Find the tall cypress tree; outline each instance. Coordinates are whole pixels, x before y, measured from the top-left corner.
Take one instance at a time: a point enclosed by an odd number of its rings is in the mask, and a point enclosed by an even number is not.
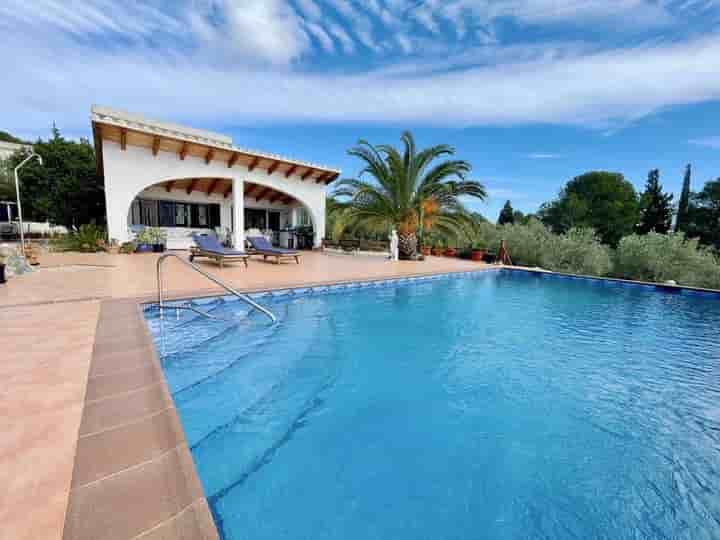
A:
[[[499,215],[498,221],[498,225],[511,224],[515,223],[515,217],[513,208],[512,208],[510,200],[507,200],[501,211]]]
[[[689,204],[690,194],[691,170],[691,166],[689,163],[686,167],[682,190],[679,201],[675,228],[675,232],[686,230],[688,223]]]
[[[663,192],[662,186],[659,181],[659,169],[652,169],[648,174],[645,190],[641,195],[641,207],[640,222],[637,227],[638,234],[646,234],[652,231],[663,234],[667,233],[671,229],[672,213],[672,204],[673,194],[668,194]]]

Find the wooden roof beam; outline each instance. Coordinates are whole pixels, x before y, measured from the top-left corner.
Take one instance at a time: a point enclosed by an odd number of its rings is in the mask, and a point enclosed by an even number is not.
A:
[[[326,184],[328,184],[334,181],[339,177],[339,173],[331,173],[329,177],[325,180]]]
[[[207,153],[205,157],[206,164],[210,164],[215,154],[215,152],[214,148],[209,148]]]
[[[277,169],[280,164],[280,162],[276,161],[272,163],[272,165],[268,168],[267,173],[268,175],[272,175]]]
[[[127,129],[125,128],[121,128],[120,133],[120,142],[121,150],[125,151],[126,150],[127,142]]]
[[[257,185],[252,183],[246,182],[244,185],[244,195],[247,195],[257,187]]]
[[[232,168],[236,163],[239,157],[239,153],[235,152],[234,152],[228,162],[228,168]]]
[[[227,198],[228,196],[232,191],[232,183],[230,183],[226,189],[224,193],[224,198]]]
[[[206,193],[209,196],[213,193],[220,181],[220,179],[215,178],[212,182],[209,187]]]
[[[253,171],[258,165],[260,161],[260,159],[259,157],[255,157],[248,167],[249,172],[250,171]]]
[[[157,156],[158,153],[160,148],[160,144],[161,140],[159,136],[154,136],[153,141],[152,150],[153,156]]]
[[[275,193],[269,200],[270,204],[274,203],[282,198],[286,196],[286,194],[281,192],[275,192]]]
[[[332,177],[333,173],[325,173],[316,178],[316,183],[320,183],[324,182],[331,177]]]
[[[287,178],[288,178],[297,170],[298,166],[299,165],[293,165],[291,168],[286,171],[285,176]]]
[[[286,195],[279,201],[286,205],[291,203],[294,199],[292,196]]]
[[[274,190],[270,188],[264,188],[255,196],[256,202],[258,202],[270,194],[273,193]]]
[[[199,181],[198,179],[193,179],[186,190],[187,195],[191,194],[191,192],[195,190]]]
[[[165,187],[167,192],[170,192],[172,189],[175,183],[175,181],[170,181],[166,183]]]
[[[189,148],[189,144],[187,142],[183,142],[182,146],[178,155],[179,155],[180,160],[184,160],[186,157],[188,153]]]
[[[310,168],[308,168],[306,172],[301,176],[301,180],[305,180],[312,175],[315,171],[314,169]]]

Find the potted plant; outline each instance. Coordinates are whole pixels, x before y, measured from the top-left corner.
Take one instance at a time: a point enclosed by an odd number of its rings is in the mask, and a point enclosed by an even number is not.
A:
[[[451,246],[450,247],[449,243],[444,252],[445,257],[456,257],[457,253],[457,252],[456,248]]]
[[[164,253],[167,236],[166,232],[162,229],[158,227],[154,227],[149,230],[149,233],[152,239],[153,248],[153,252],[158,253]]]
[[[424,257],[429,256],[431,253],[431,247],[429,243],[423,242],[420,249],[421,253]]]
[[[154,239],[149,229],[145,227],[141,232],[137,234],[135,241],[136,246],[134,250],[138,253],[147,253],[153,251],[153,247]]]
[[[8,247],[4,246],[0,246],[0,284],[6,283],[6,278],[5,274],[6,264],[12,254],[12,250]]]
[[[438,240],[433,247],[432,246],[431,252],[433,256],[441,256],[443,255],[444,247],[442,240]]]
[[[485,245],[477,244],[472,247],[471,259],[478,262],[482,261],[485,255],[486,251]]]
[[[131,254],[135,252],[136,248],[135,244],[132,242],[125,242],[119,246],[119,248],[118,252],[121,254]]]

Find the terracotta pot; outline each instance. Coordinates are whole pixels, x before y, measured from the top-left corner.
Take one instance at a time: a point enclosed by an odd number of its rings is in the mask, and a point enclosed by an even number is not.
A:
[[[454,248],[446,248],[444,254],[447,257],[455,257],[457,253],[456,249]]]
[[[485,254],[485,250],[472,250],[471,255],[471,259],[474,261],[482,261]]]
[[[424,256],[428,256],[431,254],[431,250],[430,246],[422,246],[421,249],[421,254]]]
[[[432,255],[437,256],[442,256],[443,254],[443,249],[439,247],[433,247],[431,250]]]

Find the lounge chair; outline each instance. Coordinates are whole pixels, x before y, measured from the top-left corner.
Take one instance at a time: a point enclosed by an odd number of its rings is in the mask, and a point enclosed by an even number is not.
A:
[[[250,255],[241,251],[224,247],[214,235],[193,233],[192,237],[196,245],[190,248],[191,253],[189,259],[191,262],[197,257],[201,257],[213,259],[219,264],[222,269],[224,262],[228,262],[243,261],[246,267],[248,266],[247,261]]]
[[[273,247],[267,240],[267,239],[261,236],[249,236],[246,240],[250,243],[256,254],[263,255],[264,260],[270,257],[275,257],[275,262],[279,264],[281,259],[287,258],[294,259],[299,264],[300,253],[295,250],[286,249]]]

